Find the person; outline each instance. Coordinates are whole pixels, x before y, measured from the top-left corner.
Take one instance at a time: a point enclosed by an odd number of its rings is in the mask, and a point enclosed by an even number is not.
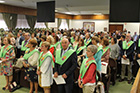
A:
[[[85,38],[84,42],[85,46],[91,45],[92,44],[91,41],[90,34],[88,33],[85,34]]]
[[[80,38],[79,41],[78,45],[75,46],[74,51],[75,49],[77,54],[78,60],[78,64],[80,67],[83,60],[83,57],[87,56],[86,55],[86,46],[84,46],[84,40]]]
[[[54,58],[56,54],[56,50],[60,49],[61,47],[61,45],[59,41],[59,38],[56,34],[54,37]]]
[[[101,59],[103,51],[102,47],[100,46],[98,46],[99,41],[98,37],[94,36],[93,38],[92,36],[92,44],[96,46],[97,48],[97,52],[94,56],[95,59],[97,63],[97,68],[96,66],[97,70],[97,72],[98,70],[101,75]]]
[[[53,77],[52,79],[53,72],[52,65],[53,67],[52,60],[52,55],[50,51],[49,52],[50,43],[46,42],[43,42],[41,46],[41,50],[42,52],[40,54],[38,62],[38,67],[37,72],[38,76],[38,80],[40,87],[42,87],[44,91],[44,93],[50,93],[50,89],[52,84],[53,84]]]
[[[73,47],[75,47],[77,44],[78,46],[78,44],[80,37],[81,36],[77,36],[76,35],[75,40],[73,43]]]
[[[25,52],[28,48],[27,46],[30,39],[30,33],[25,33],[24,38],[25,36],[25,40],[23,42],[22,40],[21,51],[21,55],[23,56]]]
[[[47,37],[44,35],[42,36],[41,37],[41,41],[39,45],[40,48],[42,44],[44,42],[45,42]]]
[[[35,33],[32,33],[31,36],[31,38],[37,40],[35,36]]]
[[[71,34],[71,40],[70,41],[73,45],[73,43],[75,40],[75,36],[76,36],[74,31],[72,31]],[[63,34],[63,36],[64,36],[64,35]]]
[[[104,62],[109,63],[110,49],[109,46],[108,48],[109,42],[109,40],[105,38],[102,40],[103,51],[102,55],[101,62]]]
[[[138,38],[137,32],[135,32],[133,36],[133,39],[135,43],[136,43],[136,42]]]
[[[37,45],[37,41],[34,39],[30,39],[30,40],[27,46],[30,48],[25,51],[25,55],[22,57],[24,58],[23,63],[22,61],[24,68],[25,66],[25,79],[29,81],[30,83],[30,92],[28,93],[32,93],[33,91],[33,83],[35,86],[35,93],[39,92],[38,91],[38,89],[37,77],[36,70],[37,62],[39,55],[39,51],[36,49],[35,48]]]
[[[3,41],[4,45],[1,49],[0,54],[0,61],[1,59],[2,63],[0,63],[0,73],[1,71],[0,75],[4,75],[6,80],[6,86],[2,88],[4,89],[2,90],[7,90],[9,86],[12,82],[13,76],[13,70],[12,66],[13,64],[13,60],[15,57],[15,53],[14,49],[12,45],[10,45],[10,38],[6,37],[5,37]]]
[[[58,85],[58,92],[61,93],[72,93],[73,87],[74,75],[73,77],[74,73],[74,72],[77,66],[77,57],[76,52],[72,49],[71,49],[68,47],[69,43],[68,39],[64,38],[63,38],[61,42],[62,44],[62,49],[57,50],[56,53],[56,58],[54,72],[54,77],[57,78],[59,74],[60,76],[61,74],[64,79],[65,79],[66,83],[67,84],[64,84]]]
[[[21,46],[20,42],[19,42],[21,38],[20,33],[17,34],[16,43],[16,50],[17,48],[16,58],[20,58],[20,57],[21,53],[20,55],[21,51]]]
[[[97,47],[94,45],[89,45],[87,48],[87,52],[86,53],[88,58],[84,59],[81,66],[80,70],[80,74],[78,80],[78,84],[81,89],[82,87],[83,93],[94,93],[94,92],[96,85],[96,62],[93,56],[95,55],[97,51]]]
[[[110,50],[111,49],[110,53],[110,57],[114,59],[115,60],[117,60],[119,56],[120,52],[120,48],[119,47],[117,43],[116,45],[117,41],[117,38],[114,38],[114,36],[111,40],[111,44],[109,46]]]
[[[50,50],[49,50],[54,56],[54,49],[55,51],[54,44],[54,38],[50,35],[48,36],[46,41],[50,43]]]
[[[131,41],[131,35],[130,34],[126,34],[126,40],[122,42],[123,49],[122,47],[121,53],[122,57],[124,60],[129,59],[130,62],[127,66],[128,76],[127,80],[128,78],[128,84],[130,84],[131,83],[132,75],[131,69],[133,60],[134,47],[134,43],[135,42]],[[122,64],[122,66],[121,77],[120,82],[124,81],[125,73],[125,69],[126,65],[124,64]]]
[[[15,44],[16,42],[14,36],[12,33],[9,33],[8,36],[10,38],[11,46],[12,44],[15,48]]]

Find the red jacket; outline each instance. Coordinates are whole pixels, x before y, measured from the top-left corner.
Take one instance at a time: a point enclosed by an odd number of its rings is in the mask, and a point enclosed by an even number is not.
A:
[[[92,63],[85,74],[85,77],[84,75],[82,82],[84,83],[82,84],[91,83],[95,83],[96,81],[96,65],[93,63]],[[80,74],[79,76],[80,81],[81,79]]]

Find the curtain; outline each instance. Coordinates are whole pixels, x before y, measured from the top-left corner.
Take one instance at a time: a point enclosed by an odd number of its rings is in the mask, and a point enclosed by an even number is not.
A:
[[[47,21],[46,23],[45,21],[45,25],[47,29],[49,29]]]
[[[12,14],[6,13],[2,13],[3,18],[8,28],[9,29],[13,30],[13,28],[14,30],[17,24],[17,14]]]
[[[61,24],[62,20],[63,19],[58,18],[57,26],[58,30]]]
[[[66,23],[67,23],[69,29],[69,19],[66,19]]]
[[[26,15],[26,19],[28,23],[28,24],[32,30],[34,28],[36,21],[36,16],[34,16]]]

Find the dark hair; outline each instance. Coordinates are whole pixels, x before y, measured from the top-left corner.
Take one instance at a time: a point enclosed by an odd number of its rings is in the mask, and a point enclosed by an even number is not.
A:
[[[82,41],[82,46],[84,46],[84,41],[81,37],[79,40],[80,41]]]
[[[30,39],[29,43],[33,45],[33,47],[36,47],[37,43],[38,42],[34,39]]]
[[[47,39],[46,35],[44,35],[40,37],[45,41],[46,41],[46,37]]]
[[[59,37],[56,35],[55,34],[54,38],[56,41],[57,43],[59,41]]]
[[[92,37],[92,40],[95,40],[98,44],[99,42],[99,38],[96,36]]]
[[[117,41],[117,38],[113,37],[114,42],[116,45]]]
[[[124,35],[120,36],[125,39],[125,36]]]
[[[4,37],[7,38],[8,44],[11,44],[11,41],[9,37]]]
[[[105,38],[103,40],[103,44],[106,46],[110,45],[109,44],[109,40]]]

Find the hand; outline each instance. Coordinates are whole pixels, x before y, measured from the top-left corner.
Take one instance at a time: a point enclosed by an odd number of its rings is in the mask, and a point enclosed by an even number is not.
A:
[[[65,73],[61,76],[65,79],[67,78],[67,75]]]
[[[82,81],[78,80],[78,85],[81,89],[81,82]]]
[[[38,69],[37,71],[37,74],[40,75],[41,75],[41,73]]]
[[[123,56],[123,57],[126,61],[126,56],[124,55]]]
[[[23,61],[23,66],[26,67],[27,67],[26,63],[24,62]]]
[[[7,60],[3,58],[2,61],[2,62],[6,62]]]
[[[140,58],[140,54],[138,54],[139,59]]]
[[[54,74],[55,79],[56,78],[58,77],[58,73],[56,71]]]

